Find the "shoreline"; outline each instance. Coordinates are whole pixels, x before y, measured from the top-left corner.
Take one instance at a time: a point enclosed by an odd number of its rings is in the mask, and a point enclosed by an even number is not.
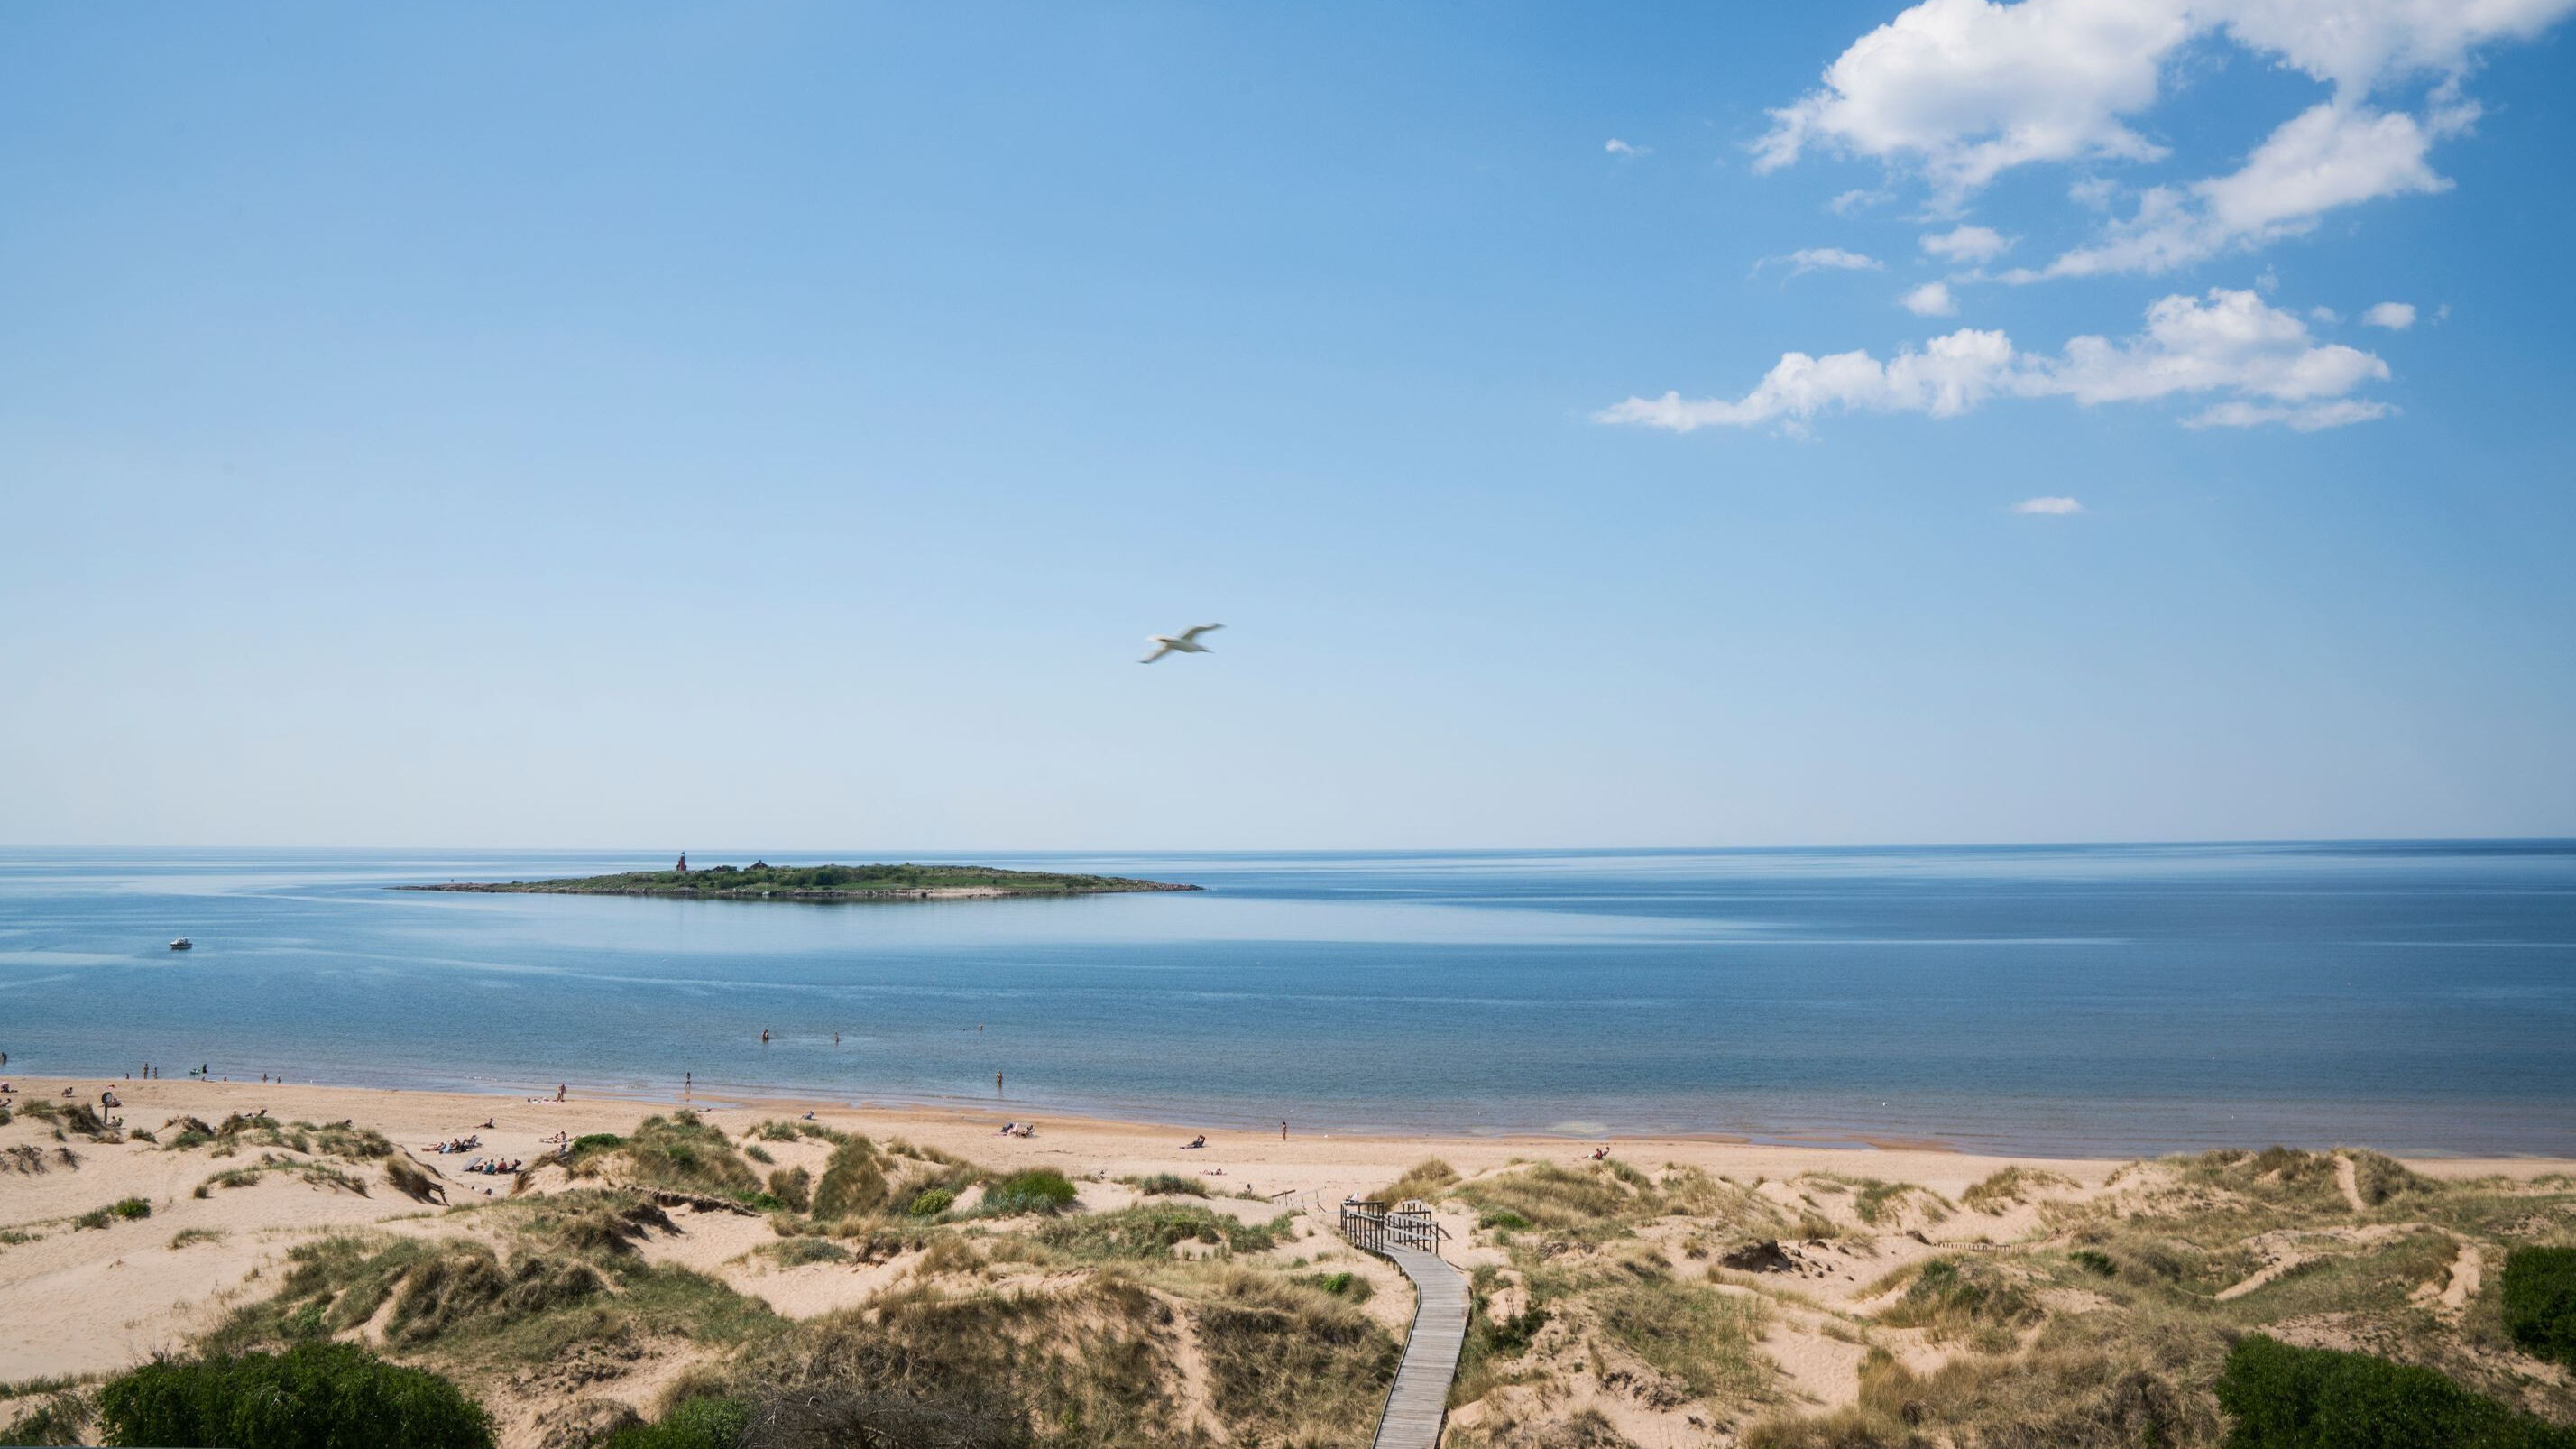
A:
[[[1522,1131],[1449,1133],[1298,1129],[1293,1118],[1285,1141],[1262,1127],[1164,1121],[1055,1110],[1035,1102],[998,1106],[838,1098],[713,1086],[682,1095],[583,1085],[560,1101],[511,1091],[155,1078],[145,1081],[97,1076],[11,1076],[18,1090],[8,1101],[58,1100],[64,1087],[93,1102],[100,1087],[115,1089],[130,1113],[203,1102],[220,1111],[267,1106],[297,1116],[376,1114],[386,1120],[427,1124],[533,1108],[551,1120],[596,1117],[630,1121],[638,1111],[677,1109],[750,1119],[809,1112],[868,1131],[935,1141],[957,1138],[988,1157],[1011,1157],[1017,1140],[997,1137],[1000,1123],[1034,1121],[1041,1126],[1042,1155],[1140,1149],[1201,1134],[1251,1165],[1387,1169],[1388,1177],[1424,1156],[1494,1165],[1534,1152],[1552,1156],[1577,1147],[1607,1146],[1615,1153],[1657,1152],[1663,1159],[1727,1172],[1784,1175],[1871,1163],[1877,1172],[1963,1187],[2001,1166],[2025,1164],[2098,1175],[2156,1156],[1995,1151],[1914,1139],[1827,1142],[1759,1139],[1716,1133],[1559,1134]],[[2430,1177],[2461,1179],[2499,1175],[2517,1179],[2576,1172],[2576,1158],[2528,1154],[2394,1155]],[[2255,1151],[2269,1144],[2248,1142],[2228,1145]]]

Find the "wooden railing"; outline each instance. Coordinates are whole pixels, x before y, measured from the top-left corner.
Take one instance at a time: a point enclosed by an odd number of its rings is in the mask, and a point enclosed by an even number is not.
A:
[[[1340,1226],[1342,1236],[1356,1248],[1381,1254],[1389,1247],[1405,1247],[1439,1255],[1446,1232],[1436,1223],[1431,1207],[1415,1199],[1390,1206],[1380,1202],[1354,1199],[1341,1203]]]

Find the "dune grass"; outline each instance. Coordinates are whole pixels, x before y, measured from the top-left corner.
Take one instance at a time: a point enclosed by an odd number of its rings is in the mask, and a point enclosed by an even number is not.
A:
[[[1165,1172],[1142,1176],[1130,1176],[1117,1179],[1123,1184],[1135,1187],[1143,1196],[1190,1196],[1204,1199],[1211,1196],[1211,1189],[1202,1178]]]

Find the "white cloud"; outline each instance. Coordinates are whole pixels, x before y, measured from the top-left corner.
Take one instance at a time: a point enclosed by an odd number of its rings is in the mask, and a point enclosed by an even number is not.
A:
[[[1839,248],[1807,248],[1791,253],[1785,260],[1793,265],[1793,275],[1821,269],[1842,270],[1884,270],[1883,263],[1866,255]]]
[[[2366,381],[2386,379],[2390,370],[2377,356],[2340,344],[2314,345],[2303,321],[2266,304],[2253,292],[2213,288],[2204,298],[2170,295],[2148,307],[2146,331],[2116,344],[2097,335],[2073,338],[2059,358],[2036,362],[2025,394],[2062,394],[2087,404],[2161,397],[2174,393],[2229,389],[2283,402],[2307,402],[2345,395]]]
[[[2076,336],[2055,356],[2019,355],[2004,332],[1962,329],[1880,362],[1864,350],[1824,356],[1786,353],[1754,389],[1741,399],[1632,398],[1594,414],[1596,421],[1659,427],[1679,432],[1780,421],[1794,428],[1821,413],[1832,411],[1917,412],[1941,418],[1967,412],[1992,396],[2067,397],[2086,405],[2210,393],[2233,393],[2188,421],[2197,426],[2243,426],[2274,421],[2307,431],[2386,415],[2387,405],[2348,396],[2363,384],[2389,377],[2387,365],[2376,356],[2341,344],[2316,344],[2299,318],[2266,305],[2254,292],[2214,289],[2203,297],[2171,295],[2149,306],[2143,332],[2117,342],[2098,336]]]
[[[1957,306],[1945,282],[1933,281],[1914,288],[1900,297],[1900,305],[1918,316],[1948,316],[1957,313]]]
[[[2338,324],[2343,320],[2341,315],[2329,306],[2318,305],[2310,308],[2309,315],[2312,320],[2325,324]]]
[[[1827,203],[1827,208],[1837,215],[1850,216],[1861,210],[1889,199],[1890,193],[1883,189],[1851,189],[1838,194]]]
[[[1615,137],[1605,142],[1605,153],[1615,155],[1633,157],[1649,154],[1650,148],[1638,146]]]
[[[1945,194],[1961,196],[2017,164],[2096,157],[2152,159],[2163,152],[2118,119],[2145,109],[2156,99],[2163,57],[2192,31],[2179,0],[2035,0],[2005,6],[1984,0],[1926,0],[1858,39],[1826,69],[1823,87],[1773,114],[1773,129],[1755,145],[1758,171],[1784,167],[1813,145],[1920,167]]]
[[[2567,0],[2313,0],[2228,0],[2204,11],[2247,48],[2278,55],[2290,65],[2355,97],[2392,78],[2422,72],[2457,74],[2466,69],[2476,48],[2494,41],[2533,39],[2576,7]]]
[[[1955,194],[1975,189],[2013,165],[2089,158],[2152,159],[2164,153],[2127,124],[2159,101],[2165,64],[2186,41],[2216,32],[2336,86],[2338,103],[2356,104],[2382,83],[2422,71],[2459,76],[2483,44],[2533,38],[2576,7],[2576,0],[2017,0],[1923,0],[1855,41],[1826,69],[1821,87],[1773,114],[1773,129],[1756,143],[1757,169],[1776,169],[1817,146],[1919,167],[1936,185]]]
[[[2395,410],[2388,404],[2372,401],[2347,399],[2328,402],[2297,405],[2261,404],[2238,400],[2215,405],[2183,421],[2185,427],[2202,428],[2215,426],[2246,427],[2278,422],[2305,433],[2385,417]]]
[[[2119,183],[2109,177],[2086,177],[2070,184],[2067,194],[2070,200],[2088,209],[2099,211],[2107,210],[2120,191]]]
[[[2020,515],[2063,516],[2085,513],[2083,505],[2075,498],[2063,496],[2043,496],[2023,500],[2012,505],[2009,511]]]
[[[1824,410],[1910,411],[1946,418],[1970,410],[2009,376],[2014,351],[2004,333],[1964,329],[1930,341],[1924,351],[1904,350],[1883,365],[1863,350],[1820,358],[1794,352],[1785,354],[1750,394],[1740,400],[1685,400],[1670,391],[1659,399],[1631,398],[1593,415],[1596,422],[1646,425],[1685,433],[1716,425],[1750,425],[1781,418],[1796,424]]]
[[[1962,225],[1946,233],[1924,234],[1919,241],[1925,252],[1956,265],[1977,265],[1999,256],[2013,245],[2013,241],[1986,226]]]
[[[2065,253],[2042,270],[2013,272],[2012,280],[2127,272],[2160,272],[2312,229],[2326,211],[2388,196],[2445,191],[2452,183],[2434,173],[2425,156],[2435,136],[2467,124],[2464,112],[2442,112],[2428,125],[2409,115],[2323,102],[2277,128],[2234,173],[2181,187],[2156,187],[2142,193],[2135,215],[2109,227],[2103,241]]]
[[[2164,78],[2190,43],[2218,36],[2333,86],[2333,98],[2278,126],[2235,173],[2151,190],[2100,240],[2020,278],[2159,271],[2310,230],[2325,212],[2373,199],[2446,190],[2426,159],[2432,141],[2467,130],[2477,108],[2458,99],[2458,84],[2485,45],[2534,38],[2576,8],[2573,0],[1924,0],[1855,40],[1825,70],[1821,86],[1773,113],[1773,127],[1753,145],[1757,171],[1784,167],[1814,149],[1872,158],[1930,184],[1937,210],[1951,210],[2006,170],[2027,164],[2158,160],[2166,151],[2135,126],[2164,96]],[[2423,73],[2442,77],[2421,117],[2371,105],[2380,88]],[[2069,196],[2086,207],[2107,208],[2113,186],[2097,176],[2075,183]]]
[[[2412,304],[2397,302],[2382,302],[2371,307],[2362,314],[2361,320],[2368,325],[2399,331],[2412,327],[2417,318],[2417,310]]]

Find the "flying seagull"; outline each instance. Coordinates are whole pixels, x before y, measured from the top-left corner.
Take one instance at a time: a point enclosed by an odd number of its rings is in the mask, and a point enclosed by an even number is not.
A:
[[[1225,627],[1220,624],[1193,626],[1176,636],[1150,635],[1148,641],[1156,647],[1141,663],[1150,664],[1172,652],[1195,653],[1211,652],[1197,641],[1200,635]]]

